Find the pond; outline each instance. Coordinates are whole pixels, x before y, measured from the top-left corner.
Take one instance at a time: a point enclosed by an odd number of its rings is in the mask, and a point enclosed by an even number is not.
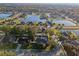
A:
[[[79,30],[61,30],[61,32],[67,32],[65,31],[73,32],[77,35],[79,36]]]
[[[63,26],[76,26],[76,24],[70,21],[66,20],[53,20],[52,23],[63,24],[65,25]]]
[[[40,17],[36,15],[26,15],[28,16],[24,19],[20,21],[25,23],[29,22],[33,22],[31,23],[38,22],[44,23],[48,20],[44,19],[40,19]],[[64,24],[64,26],[76,26],[76,24],[70,21],[66,20],[53,20],[51,23]]]
[[[46,19],[40,19],[40,17],[36,15],[28,15],[27,18],[26,18],[20,22],[28,23],[26,22],[33,22],[31,23],[38,22],[42,22],[42,23],[46,22]]]
[[[0,13],[0,19],[4,19],[12,15],[11,13]]]

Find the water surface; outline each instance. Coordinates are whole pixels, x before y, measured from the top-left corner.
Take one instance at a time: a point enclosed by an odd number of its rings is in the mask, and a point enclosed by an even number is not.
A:
[[[63,24],[65,25],[63,26],[76,26],[76,24],[70,21],[66,20],[53,20],[52,23]]]
[[[0,13],[0,19],[4,19],[9,17],[10,15],[11,17],[11,13]]]
[[[75,34],[79,36],[79,30],[61,30],[61,32],[65,32],[69,31],[70,32],[74,32]]]
[[[24,23],[30,22],[34,22],[32,23],[37,22],[42,22],[42,23],[46,22],[46,19],[40,19],[40,17],[36,15],[28,15],[27,18],[26,18],[20,22],[26,22]]]

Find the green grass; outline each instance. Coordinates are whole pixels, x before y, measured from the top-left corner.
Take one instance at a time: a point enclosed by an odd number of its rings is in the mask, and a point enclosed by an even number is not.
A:
[[[16,49],[16,46],[18,45],[10,43],[8,44],[6,44],[0,45],[0,50],[6,49],[4,50],[9,49]]]
[[[56,20],[58,18],[48,18],[48,20]],[[62,20],[64,20],[64,18],[59,19]]]

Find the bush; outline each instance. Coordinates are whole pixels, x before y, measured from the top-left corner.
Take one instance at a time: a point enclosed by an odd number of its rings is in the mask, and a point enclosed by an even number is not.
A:
[[[16,46],[18,45],[11,43],[6,44],[0,45],[0,50],[6,49],[4,50],[9,49],[16,49]]]
[[[0,56],[16,56],[16,53],[11,51],[0,51]]]

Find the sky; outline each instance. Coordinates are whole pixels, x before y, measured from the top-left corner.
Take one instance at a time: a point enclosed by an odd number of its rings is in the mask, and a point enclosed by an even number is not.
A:
[[[0,3],[79,3],[79,0],[0,0]]]

